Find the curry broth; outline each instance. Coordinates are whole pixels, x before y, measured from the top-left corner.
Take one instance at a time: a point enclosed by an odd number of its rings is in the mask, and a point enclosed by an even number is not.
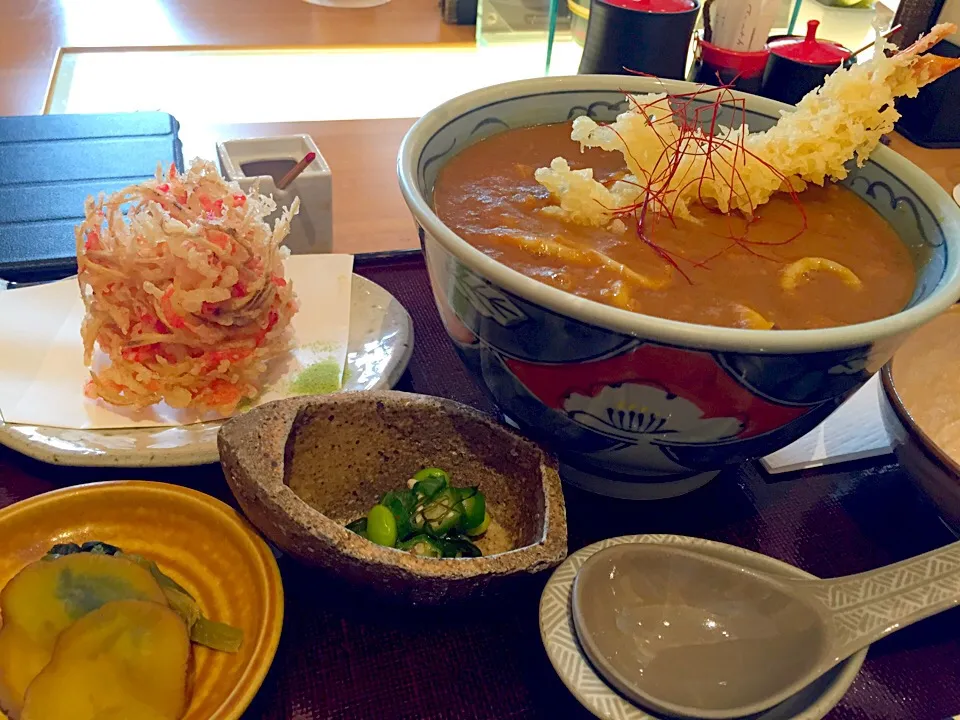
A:
[[[735,233],[744,234],[745,219],[697,208],[695,214],[702,224],[658,218],[646,231],[651,240],[675,258],[688,279],[674,270],[668,285],[655,291],[623,279],[623,274],[590,259],[585,262],[565,260],[519,247],[515,238],[556,238],[565,243],[596,249],[625,266],[654,280],[665,279],[671,271],[664,259],[640,238],[634,225],[621,234],[609,230],[577,226],[536,211],[553,203],[548,192],[534,180],[534,170],[563,155],[574,168],[593,167],[596,178],[607,185],[626,171],[620,154],[593,149],[584,151],[571,139],[569,122],[506,131],[466,148],[447,163],[436,180],[433,205],[439,218],[457,234],[488,255],[523,274],[575,294],[642,313],[686,322],[735,327],[748,327],[744,307],[757,312],[780,329],[820,328],[858,323],[894,314],[906,306],[915,285],[915,268],[908,250],[882,217],[850,191],[840,186],[812,187],[799,194],[808,228],[791,242],[783,243],[802,227],[801,211],[788,195],[778,196],[762,207],[746,234],[753,252],[729,245]],[[833,272],[809,272],[792,292],[781,288],[781,273],[789,263],[808,256],[826,258],[849,268],[862,282],[862,288],[851,287]]]

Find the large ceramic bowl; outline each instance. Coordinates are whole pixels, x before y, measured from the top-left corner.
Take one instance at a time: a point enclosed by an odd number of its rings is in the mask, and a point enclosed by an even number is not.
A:
[[[960,304],[952,308],[909,338],[882,370],[883,401],[881,405],[882,417],[898,461],[920,490],[927,495],[939,511],[942,518],[954,532],[960,535],[960,455],[957,450],[960,425],[960,386],[955,382],[957,365],[960,360]]]
[[[552,445],[562,459],[564,479],[601,493],[623,497],[664,497],[701,486],[726,465],[773,452],[810,431],[887,361],[904,337],[960,298],[960,209],[939,185],[906,159],[881,146],[863,168],[853,170],[844,183],[886,218],[912,252],[917,266],[916,290],[906,309],[893,316],[848,327],[801,331],[762,331],[702,326],[637,314],[571,295],[522,275],[475,249],[442,223],[432,210],[432,190],[439,168],[465,146],[506,129],[567,120],[583,114],[608,122],[627,108],[622,92],[688,92],[696,87],[688,83],[621,76],[578,76],[534,79],[490,87],[456,98],[429,112],[412,127],[401,145],[398,164],[401,191],[418,225],[438,309],[465,363],[488,389],[505,415],[529,434]],[[787,105],[744,94],[750,129],[770,128]],[[732,111],[723,121],[736,124]]]

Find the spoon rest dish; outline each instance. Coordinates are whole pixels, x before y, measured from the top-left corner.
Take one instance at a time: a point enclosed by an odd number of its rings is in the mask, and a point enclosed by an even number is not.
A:
[[[671,535],[634,535],[608,539],[586,547],[573,554],[554,572],[543,593],[540,605],[540,632],[548,657],[561,680],[581,704],[594,715],[605,720],[659,720],[663,717],[636,706],[612,687],[591,665],[577,638],[570,607],[574,579],[582,566],[592,555],[606,548],[631,543],[663,543],[681,546],[770,574],[778,574],[785,577],[812,578],[809,574],[772,558],[737,547],[702,539]],[[773,708],[751,717],[750,720],[819,720],[838,704],[854,680],[866,656],[866,650],[862,650],[837,666],[813,683]]]
[[[774,575],[689,549],[666,544],[638,543],[609,548],[595,555],[582,566],[574,583],[572,610],[579,639],[588,656],[611,683],[630,698],[674,716],[722,720],[763,712],[795,694],[847,657],[902,628],[958,606],[960,602],[960,545],[959,541],[880,568],[829,579],[792,578]]]

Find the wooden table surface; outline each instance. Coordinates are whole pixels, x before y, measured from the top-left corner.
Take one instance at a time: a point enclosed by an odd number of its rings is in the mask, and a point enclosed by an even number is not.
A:
[[[890,148],[894,150],[907,158],[924,170],[950,193],[960,182],[960,149],[937,150],[922,148],[912,143],[901,136],[894,134],[891,138]]]
[[[224,139],[307,133],[311,136],[331,169],[333,182],[333,228],[334,252],[356,253],[415,248],[418,244],[414,222],[400,194],[396,168],[397,153],[403,136],[413,123],[414,119],[388,119],[384,120],[368,120],[221,125],[195,129],[192,134],[188,127],[181,130],[185,159],[200,156],[210,159],[217,157],[210,138]]]
[[[300,0],[70,0],[0,0],[0,115],[40,113],[57,50],[61,47],[135,47],[217,45],[241,46],[270,45],[293,47],[365,46],[467,42],[474,40],[475,27],[445,25],[436,0],[394,0],[383,6],[363,9],[319,7]],[[124,92],[123,88],[111,88],[109,77],[103,80],[108,92]],[[145,78],[145,82],[164,82],[163,78]],[[170,82],[183,81],[173,77]]]
[[[184,128],[181,132],[186,158],[201,156],[214,159],[215,151],[210,138],[224,139],[306,133],[312,137],[331,168],[333,177],[333,230],[335,251],[356,253],[415,248],[418,244],[413,221],[400,194],[396,173],[397,154],[401,140],[415,119],[340,121],[220,125],[194,129]],[[930,150],[919,147],[899,136],[893,136],[890,147],[920,166],[949,192],[960,182],[960,150]]]

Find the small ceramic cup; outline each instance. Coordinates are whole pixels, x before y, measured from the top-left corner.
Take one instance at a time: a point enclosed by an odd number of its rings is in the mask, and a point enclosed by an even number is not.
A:
[[[328,253],[332,251],[332,178],[330,169],[310,135],[298,135],[230,140],[217,144],[217,153],[222,175],[228,180],[237,181],[246,193],[258,184],[261,195],[272,195],[278,206],[277,213],[266,219],[271,225],[284,206],[289,206],[296,196],[300,198],[300,212],[292,224],[290,234],[285,244],[293,254],[309,254]],[[312,151],[316,158],[285,189],[277,189],[277,183],[289,169]]]

